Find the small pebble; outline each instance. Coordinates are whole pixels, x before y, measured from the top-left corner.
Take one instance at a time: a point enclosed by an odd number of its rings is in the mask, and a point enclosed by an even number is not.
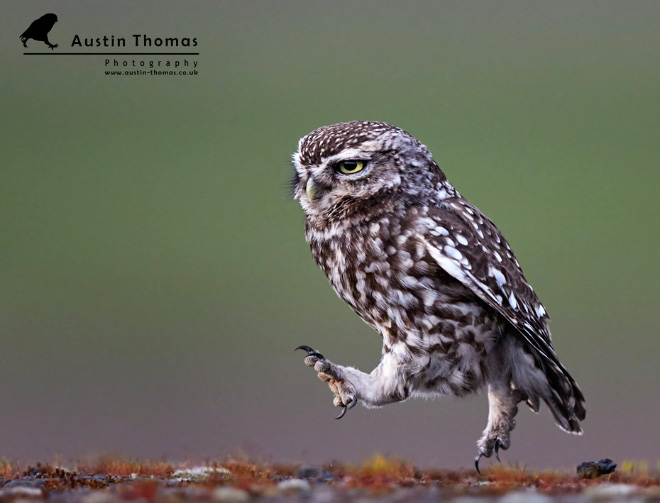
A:
[[[590,487],[585,490],[585,495],[592,498],[610,498],[627,496],[641,491],[640,487],[628,484],[603,484]]]
[[[181,480],[203,480],[213,476],[221,476],[230,472],[223,467],[205,466],[197,466],[187,469],[176,470],[171,476],[170,479]]]
[[[17,486],[9,487],[5,486],[4,488],[0,489],[0,500],[5,501],[4,496],[13,496],[36,497],[43,497],[43,493],[40,488],[23,486]],[[14,498],[13,501],[17,501]]]
[[[324,469],[316,467],[300,467],[297,474],[298,478],[307,479],[313,479],[317,481],[329,481],[334,479],[334,477],[331,473]]]
[[[498,499],[499,503],[549,503],[553,500],[551,498],[545,495],[539,493],[535,491],[531,490],[532,491],[517,491],[511,492]]]
[[[4,488],[22,487],[31,488],[39,488],[47,482],[43,479],[37,479],[30,477],[23,477],[16,479],[11,480],[6,484],[5,484]]]
[[[109,491],[105,490],[96,490],[88,493],[83,496],[80,503],[112,503],[117,500],[117,496]]]
[[[578,477],[584,479],[590,479],[599,477],[603,475],[610,474],[615,471],[617,465],[608,457],[597,462],[590,461],[581,463],[577,468]]]
[[[460,496],[451,500],[452,503],[486,503],[483,498],[474,497],[466,496]]]
[[[250,498],[249,494],[245,491],[236,488],[230,487],[220,487],[215,490],[213,494],[213,498],[217,501],[228,501],[239,502],[248,501]]]
[[[282,491],[289,491],[293,490],[298,491],[309,491],[311,487],[308,481],[303,479],[288,479],[277,484],[277,488]]]

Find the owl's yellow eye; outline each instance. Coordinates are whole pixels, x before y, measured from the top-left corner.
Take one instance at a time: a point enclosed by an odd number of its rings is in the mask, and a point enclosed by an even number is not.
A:
[[[365,161],[351,160],[343,161],[337,164],[337,170],[343,174],[352,174],[356,173],[360,171],[365,167],[366,163]]]

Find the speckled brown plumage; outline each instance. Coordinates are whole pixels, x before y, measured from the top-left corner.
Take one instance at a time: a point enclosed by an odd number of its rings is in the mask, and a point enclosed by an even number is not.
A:
[[[384,123],[355,121],[319,128],[301,139],[294,160],[294,193],[306,213],[306,236],[314,257],[339,296],[383,337],[383,355],[379,366],[369,375],[351,367],[337,365],[305,346],[309,354],[306,360],[333,389],[336,406],[353,406],[358,399],[368,406],[377,406],[417,396],[440,394],[462,396],[487,386],[490,406],[488,425],[478,444],[478,459],[509,447],[518,402],[525,401],[536,411],[542,400],[547,403],[560,427],[572,433],[581,433],[580,421],[585,418],[584,397],[553,351],[546,310],[528,283],[510,247],[496,226],[453,188],[424,145],[403,130]]]

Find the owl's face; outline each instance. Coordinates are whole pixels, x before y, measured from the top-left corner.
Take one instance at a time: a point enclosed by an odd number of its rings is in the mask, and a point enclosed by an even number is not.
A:
[[[376,122],[354,121],[320,128],[300,139],[298,151],[293,156],[295,172],[293,181],[294,197],[299,200],[307,216],[329,219],[346,217],[347,208],[362,204],[374,205],[396,196],[400,200],[402,195],[418,194],[426,188],[446,180],[425,146],[405,131],[387,124]]]

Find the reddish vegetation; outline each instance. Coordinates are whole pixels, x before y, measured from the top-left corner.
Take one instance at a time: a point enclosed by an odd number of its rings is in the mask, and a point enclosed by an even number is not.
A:
[[[0,464],[0,478],[9,479],[15,477],[13,476],[19,472],[13,463],[6,461],[2,461]]]
[[[152,475],[158,477],[166,477],[173,473],[175,469],[170,463],[161,462],[139,461],[119,458],[101,457],[95,462],[90,463],[78,462],[78,472],[90,475],[96,475],[98,474],[116,476],[129,476],[133,474],[142,475]]]

